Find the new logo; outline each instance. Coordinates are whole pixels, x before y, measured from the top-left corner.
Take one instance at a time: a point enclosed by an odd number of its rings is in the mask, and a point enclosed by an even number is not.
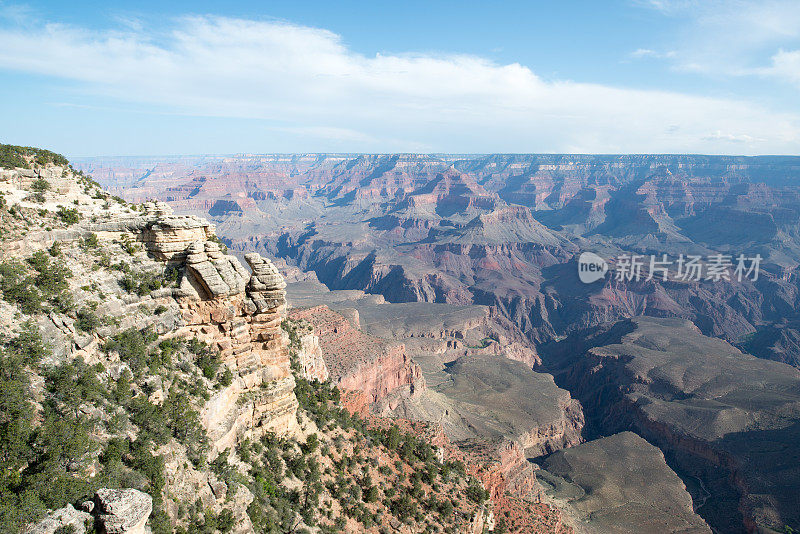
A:
[[[580,281],[587,284],[603,279],[609,268],[608,263],[598,255],[591,252],[584,252],[579,256],[578,263],[578,273]]]

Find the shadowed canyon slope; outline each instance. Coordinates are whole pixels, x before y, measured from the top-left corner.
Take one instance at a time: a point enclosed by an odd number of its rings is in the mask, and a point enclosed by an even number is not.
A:
[[[741,352],[725,341],[704,336],[688,321],[677,319],[636,318],[573,336],[543,349],[543,358],[561,386],[569,388],[586,408],[587,421],[594,431],[606,434],[631,429],[668,452],[670,463],[688,480],[697,482],[696,497],[702,504],[698,512],[723,531],[736,531],[744,520],[745,526],[796,524],[800,518],[797,490],[800,484],[800,371],[781,363],[763,360]]]

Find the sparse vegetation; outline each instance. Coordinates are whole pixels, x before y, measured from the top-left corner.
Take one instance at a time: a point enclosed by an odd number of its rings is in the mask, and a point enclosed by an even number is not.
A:
[[[33,193],[32,197],[34,201],[41,203],[45,201],[44,193],[51,189],[50,183],[46,180],[40,177],[31,184],[31,189]]]
[[[98,317],[94,310],[84,308],[78,311],[77,316],[76,325],[79,330],[90,333],[93,332],[103,324],[103,322],[100,317]]]
[[[77,209],[73,208],[67,208],[63,206],[59,206],[57,214],[61,221],[68,225],[72,225],[80,222],[81,218],[79,213]]]
[[[126,291],[141,296],[145,296],[162,287],[162,283],[161,278],[154,273],[138,271],[132,271],[128,270],[123,277],[120,282],[121,287]]]
[[[0,144],[0,167],[13,168],[17,167],[26,168],[30,168],[29,158],[35,165],[44,165],[50,163],[61,166],[66,166],[70,163],[64,156],[41,148],[19,146],[4,144]]]
[[[14,260],[0,263],[0,288],[4,300],[18,305],[25,314],[35,314],[43,311],[48,303],[61,311],[70,304],[71,300],[67,290],[69,286],[67,280],[72,274],[67,267],[60,263],[52,261],[47,253],[40,251],[30,256],[24,264]]]

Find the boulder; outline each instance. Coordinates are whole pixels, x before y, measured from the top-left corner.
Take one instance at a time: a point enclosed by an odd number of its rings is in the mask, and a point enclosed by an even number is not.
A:
[[[25,529],[25,534],[53,534],[59,529],[65,527],[72,526],[75,534],[83,534],[87,532],[86,523],[91,524],[92,516],[88,513],[77,510],[69,503],[67,506],[49,513],[46,518],[34,525]]]
[[[97,491],[95,498],[96,506],[95,511],[102,527],[107,534],[145,534],[147,521],[152,511],[152,496],[135,489],[128,489],[120,490],[103,488]]]

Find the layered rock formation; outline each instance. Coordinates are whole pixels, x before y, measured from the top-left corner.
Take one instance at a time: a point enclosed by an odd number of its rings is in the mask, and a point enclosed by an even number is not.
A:
[[[564,341],[544,352],[544,359],[556,372],[560,384],[569,387],[587,408],[587,417],[594,430],[609,433],[632,429],[667,452],[671,465],[698,484],[694,491],[699,513],[714,527],[725,532],[752,531],[768,528],[777,530],[800,523],[800,505],[795,497],[800,478],[796,461],[800,439],[800,372],[788,365],[759,359],[741,352],[724,341],[703,336],[691,322],[675,319],[638,318],[599,328]]]
[[[315,333],[319,336],[322,353],[332,380],[344,390],[354,393],[347,402],[349,408],[354,411],[362,411],[386,399],[394,392],[406,388],[409,394],[419,393],[425,386],[419,366],[411,360],[402,344],[383,340],[366,334],[356,328],[346,319],[326,306],[318,306],[313,308],[291,311],[291,317],[296,320],[305,320],[313,326]]]
[[[188,335],[204,341],[219,349],[222,362],[235,372],[236,378],[233,383],[212,397],[205,407],[203,421],[216,450],[228,448],[244,437],[255,437],[269,430],[283,435],[293,432],[297,424],[295,416],[297,401],[293,393],[294,379],[291,373],[287,341],[280,326],[285,314],[285,282],[270,262],[255,254],[246,258],[253,272],[247,283],[239,273],[246,272],[235,257],[225,256],[204,260],[202,270],[189,268],[188,272],[194,275],[202,288],[227,286],[226,294],[218,293],[212,299],[182,296],[179,301],[186,325],[178,331],[178,335]],[[187,263],[200,253],[192,253],[187,258]],[[230,294],[234,288],[246,288],[246,290]],[[211,252],[216,252],[217,247],[212,245]]]
[[[234,296],[240,294],[244,291],[248,274],[236,258],[222,253],[218,244],[210,241],[195,241],[186,250],[186,270],[192,277],[186,279],[193,287],[200,297],[213,299],[217,297]],[[188,295],[191,295],[191,290],[184,288]]]
[[[285,315],[285,282],[273,264],[256,253],[245,255],[253,275],[233,256],[225,254],[213,237],[213,226],[203,219],[190,216],[175,216],[168,205],[160,202],[145,203],[145,214],[118,218],[110,222],[94,224],[91,228],[103,239],[125,240],[126,236],[144,244],[149,254],[180,273],[178,289],[167,290],[178,302],[182,321],[174,335],[202,340],[218,350],[222,361],[234,374],[234,382],[214,395],[204,408],[202,418],[212,443],[212,454],[230,447],[245,437],[257,437],[267,431],[285,434],[293,432],[297,425],[295,416],[297,401],[293,393],[294,381],[291,373],[287,341],[280,325]]]
[[[485,489],[488,490],[493,501],[500,501],[506,493],[521,499],[534,502],[540,502],[543,496],[543,487],[537,483],[536,470],[537,466],[526,458],[524,451],[518,441],[505,439],[489,441],[478,439],[471,439],[458,442],[458,448],[464,455],[466,461],[474,465],[482,465],[479,475]]]
[[[12,470],[2,500],[19,504],[22,511],[3,509],[0,530],[14,531],[44,509],[81,501],[102,482],[137,489],[104,489],[80,507],[91,514],[97,531],[138,534],[176,529],[230,530],[244,534],[271,528],[361,531],[373,530],[481,532],[496,523],[492,502],[479,502],[474,481],[459,468],[440,464],[445,458],[417,439],[400,433],[403,446],[381,446],[394,435],[379,437],[356,424],[346,428],[339,423],[341,406],[327,384],[302,391],[305,410],[298,419],[288,356],[296,349],[302,376],[324,380],[328,368],[322,356],[325,339],[334,339],[352,372],[343,385],[359,394],[348,402],[352,411],[388,411],[424,391],[421,373],[401,344],[359,332],[360,315],[357,309],[341,310],[345,316],[319,337],[305,329],[292,330],[293,321],[285,321],[285,282],[273,264],[255,253],[246,257],[252,274],[218,244],[210,224],[199,218],[174,216],[164,204],[150,203],[142,211],[104,193],[86,178],[74,205],[81,210],[66,212],[51,202],[56,192],[0,207],[10,224],[2,230],[4,252],[25,243],[24,261],[4,266],[0,314],[15,340],[2,352],[31,361],[14,385],[31,404],[31,413],[44,410],[46,417],[19,417],[20,427],[32,436]],[[500,457],[488,476],[495,496],[512,492],[530,497],[531,469],[516,442],[492,451]],[[469,306],[466,310],[468,333],[447,326],[443,338],[425,337],[441,346],[453,342],[452,350],[493,352],[498,341],[486,342],[487,309]],[[427,507],[425,516],[396,511],[390,488],[402,485],[422,460],[430,472],[421,487]],[[354,516],[335,501],[341,475],[349,485],[363,483],[370,497],[352,495],[358,507],[365,506],[368,514]],[[87,514],[67,507],[50,516],[44,530],[82,530]],[[317,490],[327,510],[301,509],[293,496]],[[31,288],[33,277],[53,275],[58,289],[57,299]],[[527,519],[558,525],[558,513],[544,507]],[[20,291],[43,301],[34,308],[18,298]],[[8,290],[18,273],[27,277],[17,293]],[[48,460],[59,454],[70,458],[66,470]],[[445,197],[461,187],[456,179],[440,192]],[[68,440],[48,439],[52,432],[67,432]],[[281,437],[258,440],[268,430]],[[412,502],[423,504],[422,498],[413,491]]]
[[[143,243],[150,254],[158,260],[181,262],[189,253],[203,251],[189,251],[189,246],[197,242],[204,243],[214,235],[214,226],[204,219],[193,216],[175,216],[170,206],[163,202],[151,201],[143,204],[144,213],[140,215],[120,217],[113,221],[99,223],[88,227],[102,238],[121,239],[126,234],[133,234],[137,240]]]

